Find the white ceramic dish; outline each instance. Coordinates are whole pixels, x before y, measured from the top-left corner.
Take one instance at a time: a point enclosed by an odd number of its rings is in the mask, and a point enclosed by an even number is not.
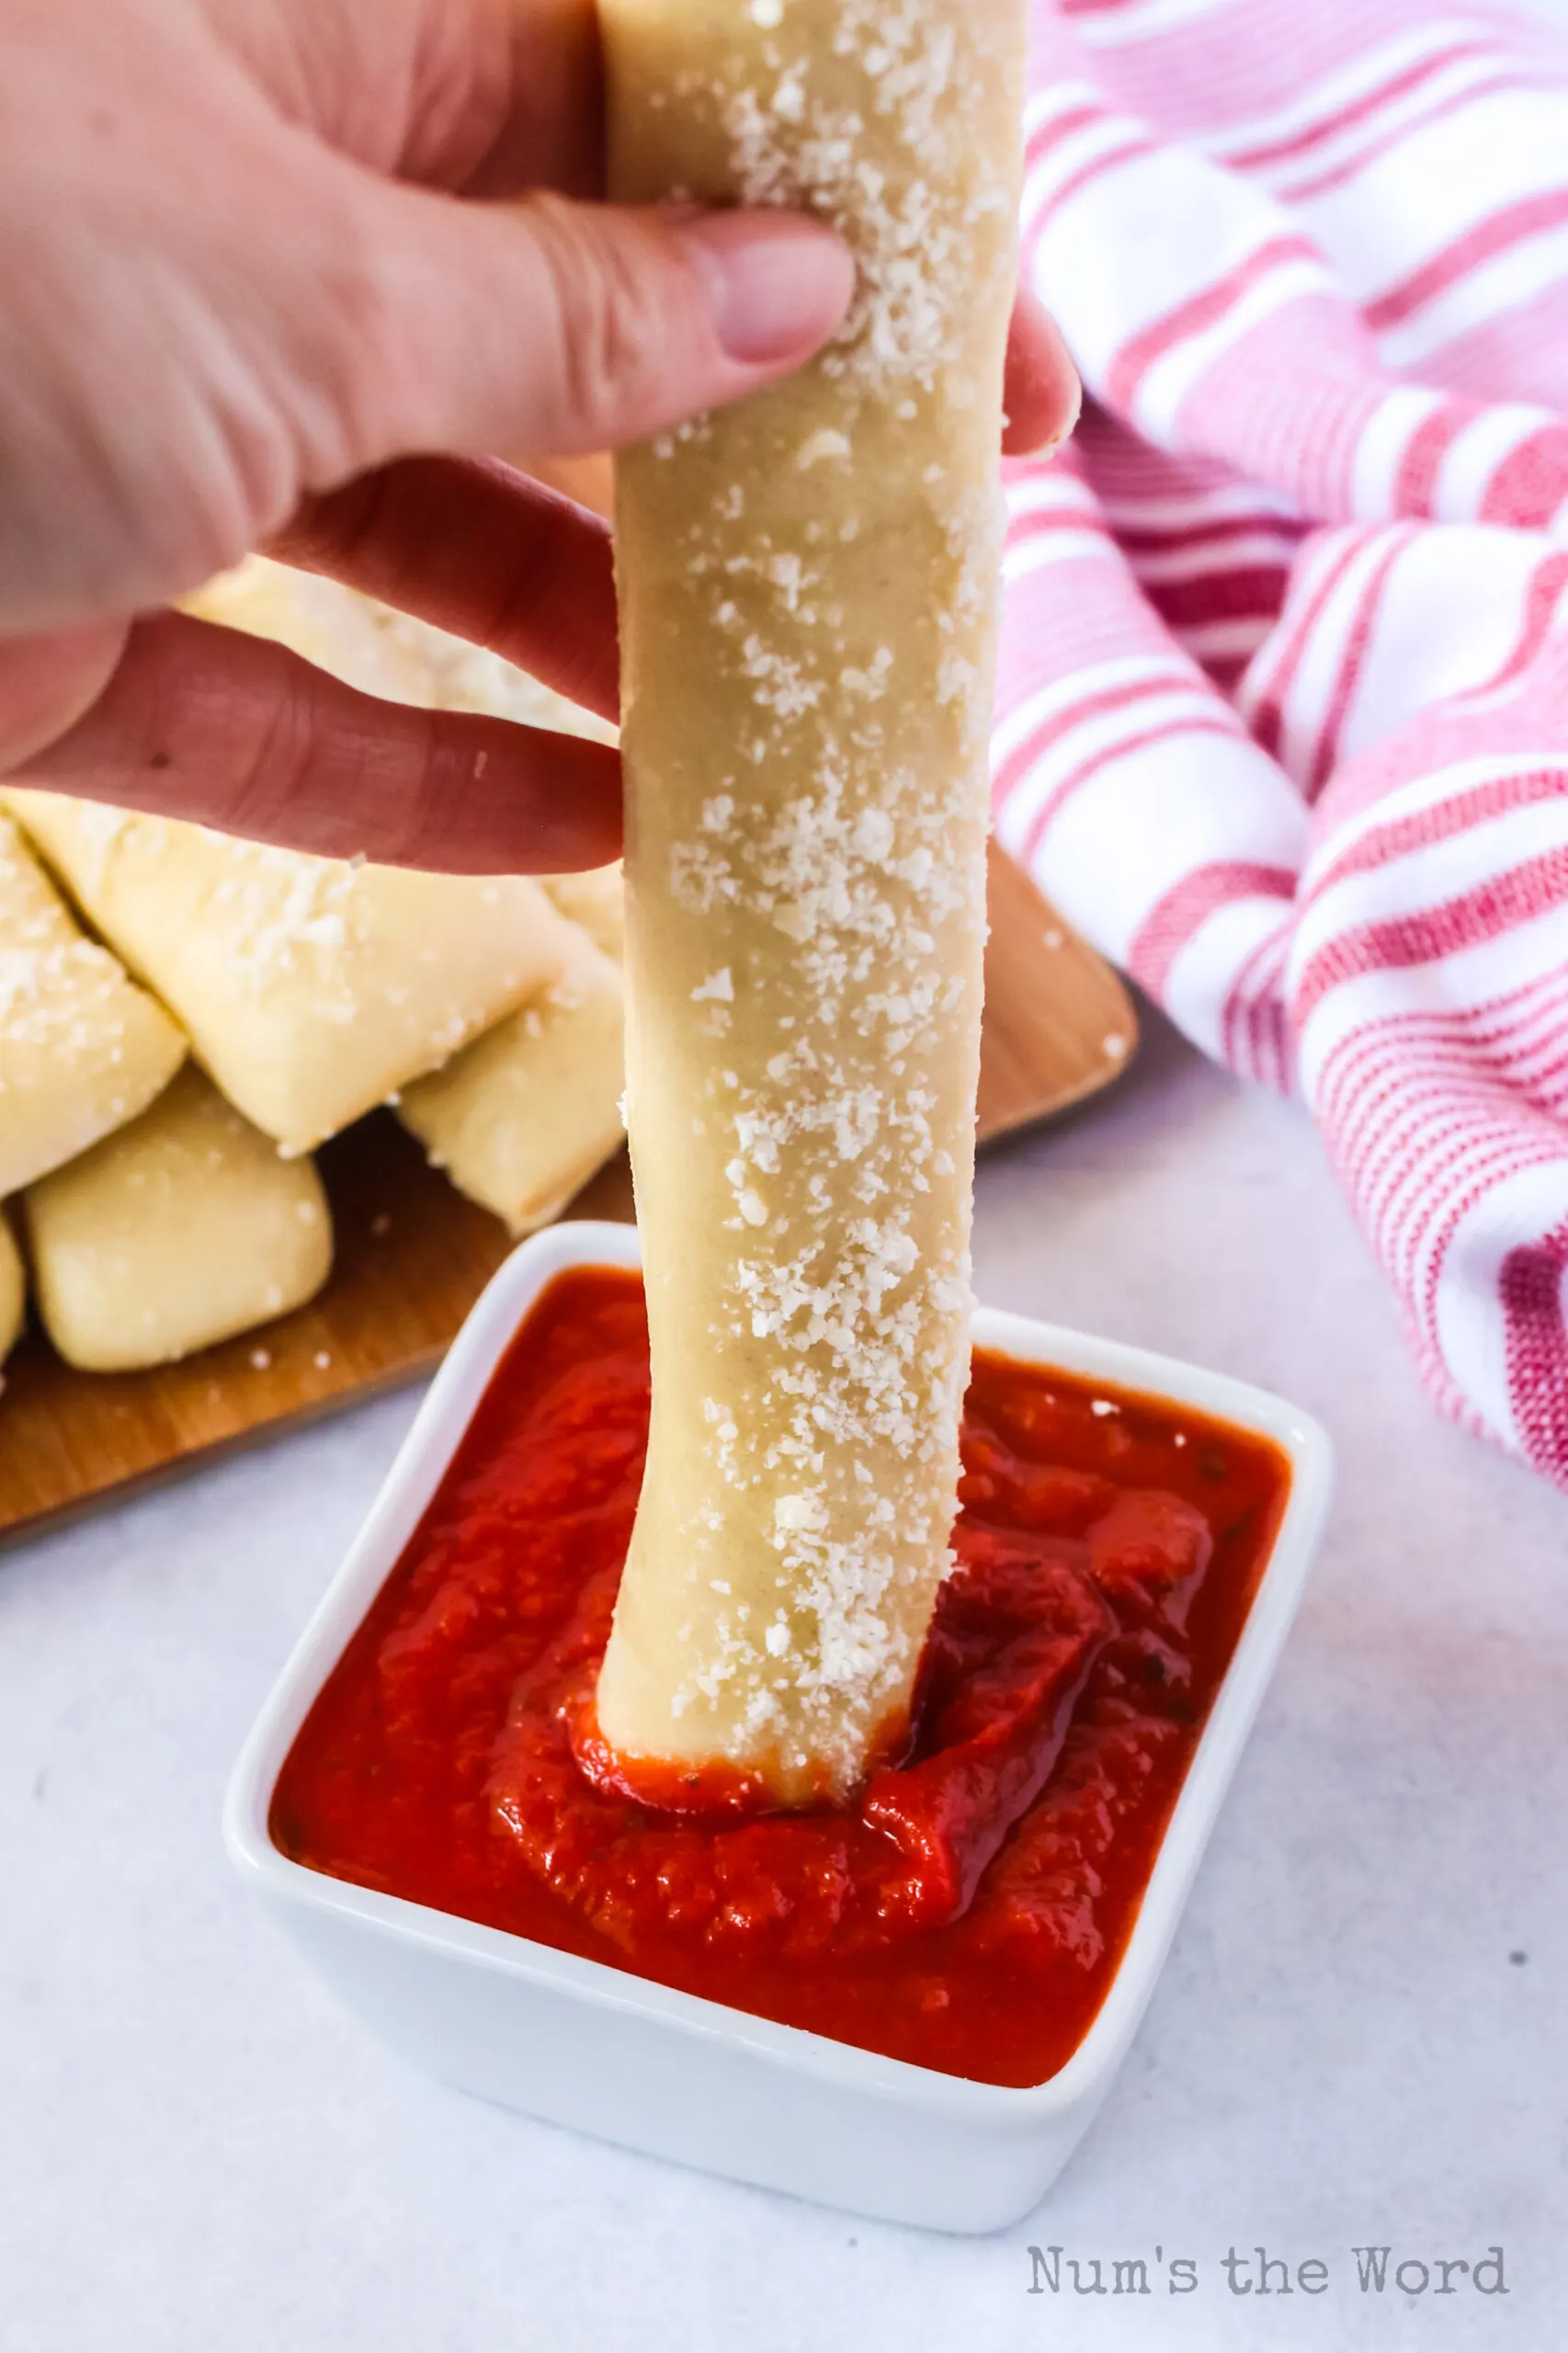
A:
[[[989,1310],[975,1318],[977,1344],[1179,1402],[1272,1438],[1290,1455],[1294,1483],[1282,1527],[1165,1837],[1133,1933],[1096,2021],[1067,2066],[1040,2087],[1018,2090],[953,2078],[756,2018],[483,1926],[318,1874],[282,1856],[267,1826],[275,1779],[304,1717],[428,1504],[504,1350],[545,1283],[567,1267],[639,1263],[636,1233],[617,1224],[558,1226],[524,1245],[493,1279],[443,1366],[363,1529],[269,1698],[239,1760],[229,1790],[224,1833],[233,1862],[344,2002],[407,2058],[460,2088],[551,2120],[696,2166],[884,2219],[967,2233],[998,2229],[1032,2209],[1067,2160],[1120,2065],[1153,1986],[1221,1801],[1286,1637],[1325,1517],[1333,1481],[1330,1443],[1312,1418],[1270,1394],[1162,1357]]]

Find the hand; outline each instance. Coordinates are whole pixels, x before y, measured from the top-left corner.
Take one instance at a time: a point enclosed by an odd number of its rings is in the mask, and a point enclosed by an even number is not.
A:
[[[29,780],[319,851],[468,870],[550,870],[608,858],[619,844],[619,772],[613,752],[482,718],[401,710],[356,694],[280,649],[169,613],[137,619],[259,545],[489,645],[605,716],[615,712],[615,613],[607,531],[595,518],[483,455],[499,448],[564,455],[626,443],[799,367],[834,333],[851,292],[849,257],[821,227],[783,214],[676,216],[602,204],[600,64],[592,0],[5,0],[0,21],[0,771],[26,767]],[[1067,429],[1077,392],[1070,364],[1043,313],[1022,306],[1009,364],[1010,446],[1036,448]]]

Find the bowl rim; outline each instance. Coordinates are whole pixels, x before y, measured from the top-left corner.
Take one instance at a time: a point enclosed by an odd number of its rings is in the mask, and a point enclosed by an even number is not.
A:
[[[1332,1501],[1335,1455],[1327,1433],[1312,1415],[1265,1389],[1156,1352],[1001,1310],[977,1308],[971,1329],[976,1345],[1192,1407],[1275,1440],[1290,1463],[1291,1490],[1245,1620],[1166,1824],[1134,1922],[1100,2008],[1071,2059],[1043,2084],[1018,2088],[945,2074],[771,2020],[434,1907],[342,1881],[291,1860],[272,1843],[267,1825],[273,1788],[296,1733],[437,1487],[504,1351],[545,1285],[562,1271],[594,1265],[641,1267],[640,1239],[631,1226],[586,1221],[551,1228],[518,1245],[486,1286],[434,1379],[347,1552],[327,1586],[258,1712],[230,1777],[222,1819],[225,1848],[243,1879],[269,1901],[329,1915],[381,1938],[707,2042],[726,2045],[840,2090],[954,2121],[1034,2132],[1098,2097],[1122,2062],[1160,1972],[1221,1802],[1293,1620]]]

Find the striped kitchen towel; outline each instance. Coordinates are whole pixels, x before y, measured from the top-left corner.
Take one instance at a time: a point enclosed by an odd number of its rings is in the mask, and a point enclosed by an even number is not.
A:
[[[1304,1097],[1362,1227],[1395,1286],[1425,1378],[1447,1410],[1568,1487],[1568,38],[1494,6],[1435,7],[1430,0],[1038,0],[1024,227],[1028,277],[1061,321],[1089,394],[1081,432],[1061,458],[1009,463],[1008,605],[994,763],[997,831],[1070,917],[1160,1002],[1192,1040],[1241,1074]]]

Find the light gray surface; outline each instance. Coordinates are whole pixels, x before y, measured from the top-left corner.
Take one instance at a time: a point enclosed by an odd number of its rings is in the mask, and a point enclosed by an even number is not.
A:
[[[964,2243],[875,2227],[668,2169],[473,2105],[408,2075],[340,2017],[231,1881],[217,1837],[222,1785],[247,1723],[365,1506],[413,1409],[392,1400],[0,1560],[0,2338],[4,2353],[412,2353],[484,2346],[554,2353],[1034,2347],[1204,2348],[1559,2345],[1568,2305],[1564,1824],[1568,1817],[1568,1503],[1434,1417],[1408,1370],[1391,1307],[1299,1114],[1235,1086],[1162,1033],[1113,1102],[990,1161],[982,1178],[978,1284],[984,1298],[1187,1355],[1282,1389],[1324,1416],[1342,1447],[1343,1490],[1328,1548],[1134,2055],[1102,2119],[1046,2211],[998,2240]],[[1197,2294],[1059,2302],[1028,2294],[1030,2241],[1084,2257],[1197,2257]],[[1507,2298],[1361,2296],[1349,2248],[1381,2242],[1428,2259],[1506,2247]],[[1332,2268],[1322,2297],[1233,2297],[1218,2258],[1256,2245]]]

